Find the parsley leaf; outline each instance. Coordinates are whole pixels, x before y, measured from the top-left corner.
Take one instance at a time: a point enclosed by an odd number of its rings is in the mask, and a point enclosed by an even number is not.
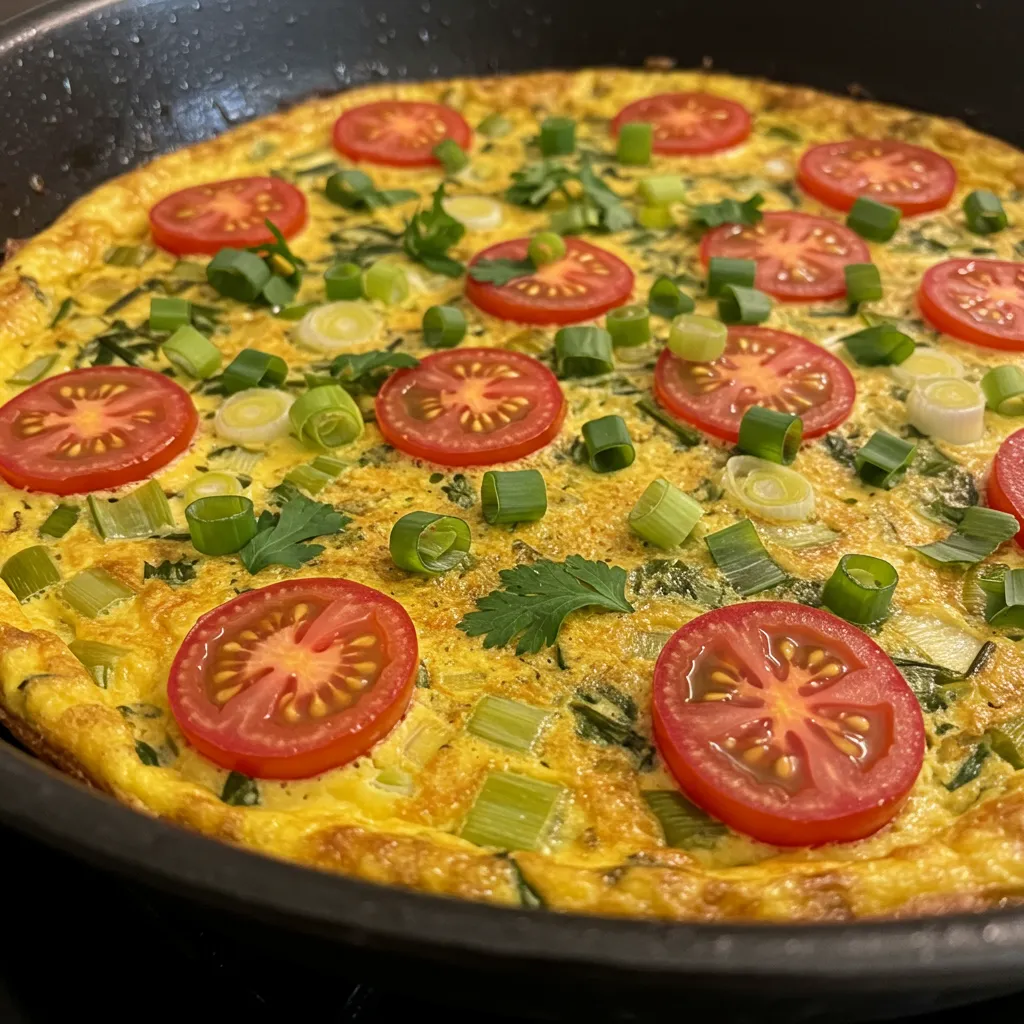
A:
[[[143,575],[144,581],[153,578],[161,580],[172,586],[180,586],[196,579],[195,561],[183,558],[175,563],[167,559],[155,566],[145,561]]]
[[[763,196],[758,193],[743,202],[730,198],[711,204],[699,204],[693,207],[691,217],[692,222],[705,228],[714,228],[726,223],[734,223],[746,225],[755,225],[764,218],[759,208],[764,202]]]
[[[441,489],[450,501],[463,509],[469,509],[477,502],[476,493],[471,483],[463,473],[457,473],[453,475],[451,483],[443,485]]]
[[[570,555],[562,564],[543,559],[532,564],[501,570],[499,574],[503,587],[477,599],[478,610],[470,613],[457,626],[470,636],[484,636],[484,648],[491,648],[506,645],[518,636],[517,654],[534,653],[555,643],[564,618],[574,611],[591,605],[621,612],[633,612],[633,607],[625,598],[626,571],[622,568],[587,560],[578,555]]]
[[[506,259],[479,259],[469,267],[468,274],[475,281],[494,284],[499,286],[504,285],[513,280],[534,274],[536,267],[533,260],[528,258],[520,260]]]
[[[416,367],[419,363],[419,359],[405,353],[376,350],[370,352],[354,354],[346,353],[337,356],[331,364],[330,371],[340,385],[352,394],[376,394],[391,371],[395,369]]]
[[[313,502],[300,493],[284,503],[278,515],[265,510],[258,521],[258,532],[239,552],[242,561],[250,573],[254,574],[271,565],[278,564],[296,568],[322,553],[324,546],[301,543],[312,538],[340,532],[351,519],[337,512],[330,504]]]
[[[417,212],[408,222],[402,239],[404,251],[412,259],[422,264],[432,271],[450,277],[458,277],[466,271],[463,264],[447,255],[448,249],[459,242],[465,233],[465,226],[446,212],[443,207],[444,187],[443,182],[433,194],[433,202],[430,210]]]
[[[589,156],[585,155],[581,158],[578,180],[583,190],[584,197],[598,210],[600,226],[611,233],[628,229],[634,225],[634,219],[617,194],[593,171]]]
[[[525,167],[511,175],[513,183],[506,192],[506,200],[515,205],[536,208],[543,206],[551,196],[560,191],[568,199],[572,198],[565,185],[574,178],[573,172],[561,164],[547,161]]]
[[[512,174],[513,183],[506,193],[507,202],[531,208],[541,208],[555,193],[560,193],[572,203],[584,206],[594,226],[612,232],[628,229],[634,224],[633,216],[623,204],[620,197],[593,171],[590,154],[581,155],[578,170],[573,170],[560,163],[546,161],[526,167]],[[572,194],[567,186],[572,181],[579,186],[580,197]]]

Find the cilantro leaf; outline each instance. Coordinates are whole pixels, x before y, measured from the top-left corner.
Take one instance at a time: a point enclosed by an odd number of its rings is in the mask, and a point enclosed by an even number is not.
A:
[[[449,249],[460,241],[465,233],[465,226],[446,212],[443,207],[444,187],[443,182],[434,193],[431,209],[418,212],[408,221],[402,240],[405,253],[413,260],[419,262],[434,272],[451,277],[457,277],[466,271],[464,265],[447,254]]]
[[[536,208],[543,206],[552,195],[560,191],[568,198],[572,198],[566,189],[566,184],[575,177],[572,172],[562,164],[547,161],[525,167],[511,175],[513,183],[506,192],[506,200],[515,205]]]
[[[622,568],[587,560],[578,555],[571,555],[562,564],[543,559],[531,564],[503,570],[499,574],[503,587],[477,599],[478,610],[470,613],[457,624],[469,636],[484,636],[484,648],[504,646],[518,636],[517,654],[532,653],[555,643],[563,621],[569,613],[590,605],[621,612],[633,612],[633,607],[625,598],[626,572]]]
[[[528,258],[518,260],[498,258],[500,259],[479,259],[471,265],[468,270],[469,276],[475,281],[494,284],[499,286],[504,285],[513,280],[528,276],[535,272],[536,266],[532,260]]]
[[[339,384],[349,392],[355,394],[376,394],[387,376],[394,369],[416,367],[419,363],[419,359],[405,353],[377,350],[356,354],[345,353],[336,357],[331,364],[330,372]]]
[[[195,561],[183,558],[175,563],[167,559],[155,566],[147,562],[144,563],[143,580],[153,578],[161,580],[172,586],[179,586],[196,579]]]
[[[691,218],[692,222],[705,228],[714,228],[726,223],[734,223],[746,225],[754,225],[760,222],[763,217],[760,207],[764,201],[763,195],[758,193],[743,202],[730,198],[711,204],[699,204],[693,207]]]
[[[298,493],[285,503],[277,515],[264,510],[258,521],[258,532],[239,552],[242,561],[250,573],[255,574],[270,565],[278,564],[296,568],[323,552],[323,546],[301,543],[312,538],[340,532],[350,520],[328,504],[315,502]]]

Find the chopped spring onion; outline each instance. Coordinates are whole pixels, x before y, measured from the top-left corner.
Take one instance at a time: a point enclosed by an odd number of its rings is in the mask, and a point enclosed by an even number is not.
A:
[[[256,388],[234,394],[224,401],[218,409],[214,419],[214,428],[217,435],[229,441],[243,445],[269,442],[286,435],[290,430],[289,411],[294,399],[284,392],[268,389]]]
[[[133,539],[149,537],[176,525],[167,498],[156,480],[150,480],[118,501],[112,502],[90,494],[87,500],[97,531],[103,539]]]
[[[221,351],[202,334],[189,324],[178,328],[172,336],[161,345],[161,350],[172,366],[186,374],[197,379],[205,379],[211,376],[219,369],[222,359]]]
[[[558,262],[565,257],[566,251],[565,243],[561,236],[551,231],[543,231],[534,236],[530,241],[528,248],[528,256],[535,266],[539,267]]]
[[[882,621],[889,615],[892,595],[899,579],[896,569],[887,561],[870,555],[848,554],[842,557],[823,590],[823,603],[832,612],[842,618],[857,625],[866,625]]]
[[[747,455],[733,456],[728,460],[722,481],[727,491],[737,503],[761,518],[784,522],[797,522],[806,520],[813,514],[815,507],[815,495],[811,484],[799,473],[774,462]]]
[[[286,308],[291,306],[297,296],[297,287],[280,276],[273,276],[265,285],[261,293],[263,298],[274,310],[277,315]]]
[[[460,836],[473,844],[511,850],[534,850],[540,845],[553,814],[564,793],[563,787],[511,772],[491,772],[487,777],[460,831]]]
[[[330,267],[324,274],[326,296],[329,301],[354,300],[363,297],[362,269],[355,263],[342,263]]]
[[[80,614],[93,618],[108,610],[117,604],[135,596],[135,592],[101,567],[93,567],[79,573],[66,583],[61,592],[63,599]]]
[[[786,574],[768,554],[761,541],[753,524],[748,518],[704,538],[713,559],[735,591],[742,596],[749,596],[780,584],[787,578]]]
[[[153,254],[155,249],[144,246],[117,246],[107,250],[104,256],[104,261],[107,265],[123,267],[141,267]]]
[[[424,314],[422,322],[423,340],[426,346],[433,349],[446,349],[456,347],[465,337],[467,327],[464,313],[456,307],[444,305],[437,305],[429,308]]]
[[[392,263],[378,261],[364,272],[363,281],[363,289],[368,298],[380,301],[387,305],[393,305],[403,302],[408,298],[410,290],[408,278],[402,267]]]
[[[981,387],[986,399],[987,407],[997,413],[1009,416],[1021,415],[1024,411],[1024,370],[1013,364],[996,367],[988,371],[981,380]]]
[[[332,355],[345,351],[374,339],[381,329],[381,317],[370,305],[362,301],[336,301],[316,308],[305,315],[296,328],[296,337],[300,344],[310,349]]]
[[[462,563],[470,549],[471,535],[469,525],[463,519],[420,511],[405,514],[396,522],[390,534],[389,546],[392,559],[399,568],[428,575],[436,575],[446,572]]]
[[[902,613],[892,619],[890,625],[904,640],[917,649],[931,662],[959,675],[965,675],[975,663],[982,648],[981,642],[962,628],[933,615]]]
[[[35,358],[16,371],[8,380],[8,384],[19,385],[25,385],[34,383],[46,375],[58,360],[58,353],[52,353]]]
[[[8,558],[0,571],[0,576],[21,604],[40,593],[61,580],[60,571],[48,548],[42,545],[36,545],[21,550]]]
[[[179,297],[165,297],[155,296],[151,298],[149,320],[149,326],[151,330],[172,332],[181,327],[191,324],[192,312],[192,305],[190,301]]]
[[[658,477],[649,484],[629,514],[628,521],[632,529],[644,540],[660,548],[670,549],[682,543],[691,532],[704,513],[700,504],[663,478]]]
[[[576,146],[576,124],[574,120],[564,117],[549,117],[541,123],[538,142],[541,153],[547,157],[573,154]]]
[[[980,440],[984,434],[985,395],[978,385],[956,378],[939,378],[917,384],[910,393],[907,402],[908,421],[923,434],[956,445],[968,444]]]
[[[680,849],[709,848],[729,832],[727,827],[709,816],[674,790],[649,790],[642,793],[644,799],[661,826],[666,846]]]
[[[477,705],[466,726],[470,734],[515,751],[523,753],[528,752],[536,741],[542,726],[549,714],[547,710],[519,701],[485,695]]]
[[[772,409],[755,405],[748,408],[744,414],[739,428],[738,447],[745,453],[777,464],[788,465],[794,461],[798,453],[802,439],[803,424],[800,417]]]
[[[711,362],[717,359],[724,353],[728,337],[728,329],[725,324],[712,318],[695,314],[682,314],[673,320],[668,340],[668,348],[677,356],[690,362]]]
[[[663,207],[670,204],[684,201],[686,197],[686,187],[681,176],[677,175],[665,175],[645,178],[639,183],[638,192],[644,204]]]
[[[851,304],[856,305],[862,302],[879,300],[883,297],[883,290],[879,271],[877,266],[871,262],[862,264],[847,264],[844,268],[847,298]]]
[[[514,126],[511,121],[500,113],[494,112],[485,117],[477,127],[477,131],[481,134],[489,138],[499,138],[507,135],[512,131]]]
[[[1002,583],[1002,592],[994,595],[995,599],[987,604],[985,618],[990,625],[996,628],[1021,628],[1024,624],[1024,569],[1010,569],[1003,574]]]
[[[453,176],[467,167],[469,163],[469,156],[453,138],[445,138],[432,148],[433,156],[440,162],[444,169],[446,175]]]
[[[642,227],[652,230],[665,230],[673,226],[675,221],[671,207],[667,206],[642,205],[637,211],[636,216],[638,222]]]
[[[323,449],[331,449],[348,444],[360,437],[365,427],[361,411],[350,394],[338,385],[329,384],[310,389],[297,399],[289,410],[289,417],[294,431],[299,440],[308,446]]]
[[[222,494],[198,498],[187,506],[185,512],[193,545],[201,553],[211,555],[222,555],[236,552],[246,545],[257,533],[257,525],[251,499],[235,494]]]
[[[852,357],[859,365],[868,366],[892,365],[901,363],[915,352],[914,340],[890,325],[883,324],[865,328],[841,339]]]
[[[719,297],[727,286],[735,285],[750,289],[754,286],[756,270],[755,260],[720,257],[712,257],[709,262],[708,270],[707,293],[709,297]]]
[[[666,276],[660,276],[651,287],[648,298],[648,307],[651,314],[670,320],[681,314],[693,312],[695,305],[694,300],[688,295],[682,292],[674,281]]]
[[[59,504],[49,515],[39,528],[39,534],[56,538],[62,537],[76,524],[81,510],[73,505]]]
[[[964,376],[965,370],[962,364],[954,357],[938,350],[919,347],[898,364],[893,365],[890,372],[896,381],[907,388],[911,388],[921,381],[938,378],[956,378]]]
[[[223,373],[223,388],[229,395],[256,388],[277,388],[284,384],[288,373],[287,365],[282,357],[247,348],[238,353]]]
[[[611,372],[614,368],[613,347],[611,334],[602,328],[587,326],[574,326],[560,329],[555,336],[555,351],[558,374],[562,378],[589,377]]]
[[[617,143],[616,156],[619,163],[634,166],[646,165],[650,163],[653,147],[653,125],[645,122],[631,122],[623,125],[620,130]]]
[[[1007,227],[1008,221],[1006,212],[999,198],[989,190],[974,190],[963,200],[963,209],[968,229],[974,233],[984,235],[1000,232]]]
[[[847,226],[868,240],[881,243],[889,241],[895,233],[901,220],[901,211],[897,208],[874,200],[861,195],[855,201],[848,214],[846,221]]]
[[[345,467],[346,463],[325,455],[321,455],[314,459],[311,463],[297,466],[292,469],[285,475],[284,479],[314,496],[330,483],[334,481]]]
[[[1024,715],[988,728],[988,738],[993,751],[1016,770],[1024,769]]]
[[[595,472],[602,473],[611,472],[625,468],[632,464],[635,458],[635,450],[625,422],[619,415],[609,415],[584,423],[582,431],[590,466]]]
[[[946,540],[912,546],[932,561],[941,564],[974,564],[993,554],[1000,545],[1013,538],[1019,530],[1019,524],[1013,515],[988,508],[972,506],[966,509],[959,524]]]
[[[481,502],[484,519],[491,525],[537,521],[545,515],[547,508],[547,496],[544,476],[536,469],[511,471],[488,471],[484,474],[481,486]]]
[[[901,480],[914,457],[917,447],[916,443],[908,442],[884,431],[879,430],[874,432],[867,442],[856,454],[854,463],[857,473],[867,485],[889,490]]]
[[[500,227],[504,219],[504,211],[501,203],[489,196],[479,195],[449,196],[442,201],[442,206],[445,212],[471,230],[485,231]]]
[[[581,203],[574,202],[562,209],[554,211],[549,219],[549,226],[552,231],[560,235],[570,235],[582,232],[599,224],[599,215],[594,209]]]
[[[99,641],[83,640],[75,640],[68,645],[71,652],[89,672],[98,686],[103,689],[108,688],[114,666],[119,659],[130,653],[129,649],[104,643]]]
[[[755,325],[767,319],[771,312],[772,305],[770,297],[757,289],[727,284],[718,300],[718,313],[723,322],[732,324]]]
[[[236,249],[226,248],[219,251],[206,267],[207,282],[219,293],[242,302],[252,302],[262,294],[263,290],[272,277],[272,272],[263,259],[253,253]]]
[[[325,195],[328,200],[347,209],[357,209],[367,204],[367,197],[375,193],[373,181],[366,173],[355,169],[346,169],[330,175],[325,182]]]
[[[611,310],[605,317],[605,326],[611,337],[613,346],[625,348],[643,346],[651,340],[650,320],[649,313],[646,307],[640,304],[631,304]]]
[[[231,473],[220,471],[213,471],[199,474],[187,485],[184,495],[185,504],[189,504],[201,498],[222,495],[237,495],[242,493],[243,488],[237,477]]]

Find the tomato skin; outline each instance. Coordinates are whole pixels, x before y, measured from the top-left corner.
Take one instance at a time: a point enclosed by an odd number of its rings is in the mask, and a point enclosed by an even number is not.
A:
[[[333,133],[334,146],[342,154],[357,162],[363,161],[388,166],[406,167],[439,165],[440,161],[433,155],[433,148],[445,138],[450,138],[466,151],[473,140],[471,127],[458,112],[444,105],[418,101],[383,100],[348,109],[335,122]],[[396,122],[400,125],[398,132],[388,132],[385,125]],[[415,126],[417,134],[410,140],[407,131]]]
[[[144,368],[108,366],[73,370],[40,381],[0,407],[0,475],[13,487],[61,495],[111,489],[149,477],[188,448],[198,424],[198,415],[189,393],[164,375]],[[97,401],[97,391],[104,385],[123,386],[129,390],[101,404],[113,412],[115,432],[124,443],[117,449],[106,443],[104,452],[71,456],[54,451],[54,443],[72,442],[83,435],[55,426],[25,434],[25,420],[44,415],[50,418],[70,413],[77,404],[58,393],[61,388],[85,389],[84,399]],[[138,412],[142,407],[153,411],[153,418],[147,423],[118,428],[116,412]],[[107,427],[99,437],[110,434]]]
[[[149,219],[154,242],[162,248],[177,255],[214,254],[224,247],[243,248],[273,242],[275,238],[265,225],[265,219],[270,219],[286,238],[291,238],[305,226],[307,212],[305,195],[293,185],[275,177],[249,177],[208,183],[175,192],[161,200],[150,210]],[[196,212],[190,217],[183,216],[188,209]],[[239,220],[229,221],[229,215],[236,215]],[[213,203],[214,210],[205,209]]]
[[[525,354],[502,349],[458,348],[437,352],[422,359],[418,367],[398,370],[385,381],[377,396],[375,409],[378,427],[388,443],[414,457],[450,466],[486,465],[517,460],[547,445],[559,432],[566,413],[566,403],[557,379],[541,362]],[[526,399],[527,404],[519,411],[505,406],[503,426],[476,432],[459,420],[466,407],[457,401],[449,402],[442,412],[441,394],[457,395],[461,384],[474,378],[490,381],[476,397],[476,401],[489,404],[487,409],[476,408],[494,418],[508,400]],[[424,410],[418,403],[423,400],[440,411]]]
[[[987,490],[988,503],[990,507],[1015,516],[1022,529],[1014,539],[1017,546],[1024,547],[1024,429],[1020,429],[1004,440],[995,456],[988,481]]]
[[[413,689],[418,660],[418,643],[413,623],[400,604],[379,591],[341,578],[305,578],[288,580],[244,593],[202,615],[186,636],[171,667],[168,688],[169,707],[186,737],[205,757],[224,768],[258,778],[295,779],[311,777],[353,760],[386,736],[405,714]],[[380,654],[381,670],[365,690],[359,690],[353,706],[320,717],[298,716],[294,722],[282,721],[280,707],[291,686],[301,695],[302,681],[279,666],[259,668],[246,690],[217,706],[206,687],[217,685],[215,670],[238,655],[225,655],[224,644],[237,643],[242,632],[276,614],[284,618],[258,642],[280,641],[299,609],[313,606],[314,614],[295,627],[295,647],[316,634],[303,648],[311,659],[314,652],[331,649],[337,637],[351,638],[366,630],[377,639],[370,656]],[[276,646],[270,658],[288,664],[287,647]],[[349,648],[343,647],[338,661],[341,665]],[[353,644],[356,656],[367,649]]]
[[[957,175],[954,167],[948,160],[932,150],[894,140],[850,139],[811,147],[803,155],[798,166],[797,179],[800,187],[826,205],[842,211],[849,210],[859,196],[866,196],[896,207],[909,216],[946,207],[956,187]],[[881,190],[874,188],[857,171],[864,160],[870,160],[884,172],[888,166],[893,174],[905,174],[902,189],[887,173],[885,180],[897,187]]]
[[[478,308],[502,319],[531,324],[574,324],[594,318],[625,303],[633,291],[634,275],[629,266],[613,254],[576,237],[567,237],[566,241],[566,258],[542,268],[535,273],[499,286],[466,278],[465,295]],[[500,259],[523,260],[527,255],[529,239],[522,238],[496,244],[478,253],[470,262],[470,267],[481,259]],[[563,283],[584,285],[588,292],[583,295],[573,293],[550,296],[528,296],[526,289],[533,286],[531,281],[556,290]]]
[[[776,846],[809,846],[852,841],[869,836],[891,821],[913,786],[922,768],[926,736],[919,702],[887,654],[862,631],[827,612],[787,602],[746,602],[708,612],[678,629],[663,650],[655,667],[652,710],[655,742],[670,771],[690,799],[735,830]],[[741,757],[727,754],[729,737],[744,737],[744,731],[761,717],[773,721],[772,686],[784,692],[790,675],[801,672],[797,661],[785,661],[763,690],[746,689],[744,697],[763,692],[763,707],[694,699],[691,678],[700,686],[699,666],[718,651],[729,652],[747,671],[757,657],[763,658],[768,637],[778,658],[780,636],[826,650],[848,669],[843,677],[812,690],[801,682],[774,706],[791,710],[797,701],[798,713],[776,729],[771,743],[804,756],[797,758],[800,783],[787,793],[783,782],[768,784],[737,764]],[[864,732],[868,756],[858,765],[828,745],[825,732],[808,723],[849,712],[871,714],[879,741]],[[761,661],[760,679],[767,679],[767,664]],[[803,669],[803,678],[814,677],[811,669]]]
[[[632,122],[650,122],[654,127],[653,152],[667,155],[700,155],[729,149],[749,137],[752,121],[749,113],[741,104],[723,97],[701,92],[680,92],[659,94],[643,98],[627,105],[613,119],[610,131],[617,137],[623,125]],[[682,123],[682,131],[672,132],[672,119],[684,116],[687,111],[691,111],[689,123]]]

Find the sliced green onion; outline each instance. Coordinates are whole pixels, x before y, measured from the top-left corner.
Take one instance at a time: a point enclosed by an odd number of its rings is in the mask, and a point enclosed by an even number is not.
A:
[[[574,120],[564,117],[549,117],[543,121],[540,127],[538,142],[541,153],[545,156],[555,156],[568,155],[574,152],[576,144],[576,124]]]
[[[56,313],[50,322],[49,327],[54,328],[66,318],[77,304],[75,300],[69,296],[62,301]]]
[[[351,443],[362,435],[364,424],[362,414],[352,397],[340,386],[331,384],[310,389],[296,400],[289,411],[290,422],[298,439],[310,447],[330,449]]]
[[[161,350],[170,363],[177,369],[197,379],[205,379],[213,375],[221,365],[222,355],[219,349],[202,334],[189,324],[178,328],[172,336],[163,343]]]
[[[363,293],[362,270],[356,263],[342,263],[330,267],[324,274],[326,297],[332,301],[360,299]]]
[[[787,575],[768,554],[761,541],[753,524],[748,518],[704,538],[714,561],[735,591],[742,596],[748,596],[775,586],[785,581]]]
[[[638,223],[643,227],[652,230],[665,230],[673,226],[675,222],[671,206],[641,205],[637,211],[636,215]]]
[[[645,122],[631,122],[622,125],[618,137],[616,154],[618,162],[628,165],[635,166],[650,164],[653,147],[653,125]]]
[[[938,350],[917,347],[914,352],[898,364],[892,366],[890,372],[897,382],[908,388],[913,388],[918,382],[938,378],[948,378],[963,377],[965,373],[963,365],[953,356]]]
[[[999,232],[1006,228],[1008,223],[1007,215],[999,198],[989,190],[974,190],[963,200],[963,209],[968,229],[977,234],[986,235]]]
[[[673,280],[666,276],[661,276],[652,284],[648,298],[648,307],[651,314],[671,320],[680,315],[693,312],[695,305],[694,300],[688,295],[682,292]]]
[[[153,296],[150,305],[149,325],[151,330],[172,332],[183,326],[191,324],[192,306],[190,301],[179,297],[165,297]]]
[[[756,274],[756,261],[748,259],[738,259],[722,257],[711,257],[708,268],[707,293],[709,297],[718,297],[722,295],[725,288],[731,285],[736,285],[749,289],[753,288]]]
[[[961,445],[980,440],[984,434],[985,395],[978,385],[956,378],[939,378],[919,383],[910,393],[906,407],[908,422],[923,434],[956,445]]]
[[[450,138],[445,138],[431,149],[434,157],[442,164],[446,175],[452,176],[469,166],[469,156],[455,140]]]
[[[537,521],[545,515],[547,508],[546,484],[543,475],[535,469],[512,471],[489,471],[484,474],[481,487],[481,502],[484,519],[491,525]]]
[[[995,628],[1021,628],[1024,624],[1024,569],[1011,569],[1004,573],[1002,592],[996,595],[996,600],[987,605],[985,617],[987,622]]]
[[[197,551],[209,555],[222,555],[236,552],[246,545],[257,533],[257,525],[252,501],[244,496],[233,494],[222,494],[198,498],[186,507],[185,513],[193,545]]]
[[[770,297],[756,289],[727,284],[718,300],[718,314],[724,323],[750,325],[761,323],[771,314],[772,303]]]
[[[504,219],[504,211],[501,203],[489,196],[481,195],[449,196],[442,201],[443,210],[470,229],[479,231],[492,230],[500,226]]]
[[[844,269],[847,297],[850,303],[855,305],[863,302],[880,300],[883,296],[883,290],[879,271],[877,266],[871,262],[862,264],[847,264]]]
[[[78,612],[90,618],[94,618],[125,600],[135,596],[135,592],[101,567],[93,567],[79,573],[66,583],[61,592],[61,597]]]
[[[804,521],[814,513],[815,495],[810,483],[800,473],[771,461],[747,455],[732,456],[727,462],[723,481],[725,488],[735,501],[761,518],[784,522]],[[829,531],[833,540],[836,536]]]
[[[694,362],[711,362],[719,358],[724,353],[728,337],[728,328],[722,322],[709,317],[693,314],[681,314],[672,321],[668,342],[668,349],[679,358]]]
[[[988,738],[993,751],[1016,770],[1024,769],[1024,715],[990,727],[988,731]]]
[[[408,571],[429,575],[436,575],[446,572],[462,563],[470,549],[471,533],[468,524],[460,518],[418,511],[401,516],[392,529],[389,540],[390,553],[395,565]]]
[[[255,388],[232,395],[221,404],[214,418],[214,428],[219,437],[238,444],[261,444],[285,436],[290,430],[289,411],[295,399],[283,392],[264,388]]]
[[[328,200],[347,209],[356,209],[366,204],[368,195],[376,192],[372,179],[364,172],[354,169],[347,169],[335,173],[328,177],[325,183],[325,195]]]
[[[10,589],[19,602],[23,603],[61,580],[61,573],[49,549],[43,545],[36,545],[21,550],[8,558],[0,571],[0,576]]]
[[[746,410],[741,421],[738,437],[739,448],[745,453],[777,464],[790,465],[795,459],[801,445],[803,425],[800,417],[762,406],[751,406]]]
[[[663,549],[670,549],[682,543],[691,532],[704,513],[700,504],[663,478],[657,478],[649,484],[629,514],[628,521],[632,529],[643,539]]]
[[[444,305],[431,306],[423,315],[422,326],[424,344],[433,349],[446,349],[456,347],[465,337],[467,327],[464,313],[456,307]]]
[[[379,334],[382,324],[380,315],[365,301],[336,301],[313,309],[303,317],[296,329],[296,339],[305,347],[331,355],[335,355],[372,340]]]
[[[891,240],[898,227],[901,219],[901,211],[897,208],[860,195],[855,201],[848,214],[846,221],[847,226],[868,240],[881,243]]]
[[[183,281],[188,281],[192,283],[201,283],[207,280],[205,267],[202,264],[192,261],[179,258],[171,270],[171,275],[176,278]]]
[[[564,378],[589,377],[611,372],[614,368],[613,348],[611,334],[603,328],[575,326],[560,329],[555,335],[555,352],[558,375]]]
[[[889,490],[901,480],[914,457],[918,445],[906,441],[884,431],[879,430],[874,432],[867,442],[857,453],[854,461],[855,469],[860,477],[867,485]]]
[[[582,431],[590,466],[595,472],[602,473],[615,471],[628,467],[635,459],[635,451],[626,424],[620,416],[609,415],[584,423]]]
[[[74,640],[69,645],[70,651],[89,672],[98,686],[107,690],[116,661],[130,653],[129,649],[97,641],[85,640]]]
[[[1004,365],[989,370],[981,380],[981,387],[986,399],[987,408],[1002,415],[1013,416],[1024,414],[1024,370],[1015,365]]]
[[[165,494],[156,480],[150,480],[118,501],[112,502],[90,494],[87,500],[97,531],[105,539],[133,539],[150,537],[174,526],[174,518]]]
[[[1013,538],[1019,530],[1019,524],[1013,515],[988,508],[972,506],[966,509],[957,528],[944,540],[912,547],[932,561],[941,564],[971,564],[979,562],[995,552],[1001,544]]]
[[[482,739],[521,753],[526,753],[532,748],[549,713],[547,710],[522,702],[489,695],[485,695],[477,705],[466,726],[469,733]]]
[[[857,625],[866,625],[879,622],[889,616],[892,596],[899,579],[897,571],[889,562],[873,556],[857,554],[847,554],[842,557],[823,590],[823,603],[832,612],[842,618]]]
[[[487,846],[510,850],[534,850],[540,845],[554,811],[564,792],[563,787],[511,772],[490,772],[463,824],[460,834],[462,838],[479,846]]]
[[[313,463],[300,465],[292,468],[285,476],[284,480],[302,489],[312,496],[316,495],[336,478],[340,470],[330,471],[318,467],[315,459]]]
[[[554,211],[549,218],[549,226],[552,232],[562,235],[573,235],[598,226],[600,218],[595,210],[581,203],[572,203],[563,209]]]
[[[273,276],[266,284],[262,290],[261,294],[263,298],[279,316],[280,311],[294,303],[297,293],[297,287],[290,282],[279,276]]]
[[[49,515],[39,528],[39,534],[56,538],[62,538],[76,523],[80,514],[80,509],[73,505],[59,504]]]
[[[236,249],[226,248],[219,251],[207,266],[206,273],[208,282],[218,293],[243,302],[252,302],[262,294],[264,288],[272,277],[272,272],[263,259],[253,253]]]
[[[363,281],[364,292],[368,298],[380,301],[387,305],[395,305],[407,299],[410,292],[408,277],[402,267],[395,264],[378,261],[364,272]]]
[[[892,365],[901,363],[915,352],[914,340],[890,325],[877,325],[856,332],[841,339],[856,362],[865,366]]]
[[[109,265],[123,267],[140,267],[153,255],[154,249],[146,246],[117,246],[108,250],[104,256],[104,262]]]
[[[650,319],[648,309],[640,304],[630,304],[610,311],[606,316],[605,325],[615,347],[637,347],[647,344],[651,338]]]
[[[661,408],[651,396],[645,396],[635,403],[637,409],[671,432],[674,436],[679,446],[686,448],[692,448],[701,444],[703,440],[702,435],[685,423],[677,419]]]
[[[477,127],[477,131],[481,134],[489,138],[499,138],[508,135],[513,129],[513,123],[507,118],[501,114],[496,112],[492,112],[483,119]]]
[[[200,474],[187,484],[184,496],[185,503],[189,504],[201,498],[220,495],[240,495],[243,489],[241,483],[236,476],[230,473],[221,471],[213,471]]]
[[[534,236],[530,241],[528,248],[528,257],[538,267],[558,262],[566,255],[566,245],[561,236],[551,231],[543,231]]]
[[[663,206],[684,201],[687,193],[685,183],[680,175],[665,175],[645,178],[639,183],[638,190],[639,195],[645,204],[651,206]]]
[[[648,790],[641,794],[661,826],[666,846],[680,849],[705,849],[713,847],[720,839],[729,833],[727,827],[714,819],[673,790]]]
[[[229,395],[255,388],[277,388],[284,384],[288,373],[287,365],[282,357],[247,348],[239,352],[224,371],[222,379],[224,389]]]
[[[15,385],[25,385],[34,383],[44,377],[59,359],[57,352],[35,358],[20,368],[8,379],[8,383]]]

